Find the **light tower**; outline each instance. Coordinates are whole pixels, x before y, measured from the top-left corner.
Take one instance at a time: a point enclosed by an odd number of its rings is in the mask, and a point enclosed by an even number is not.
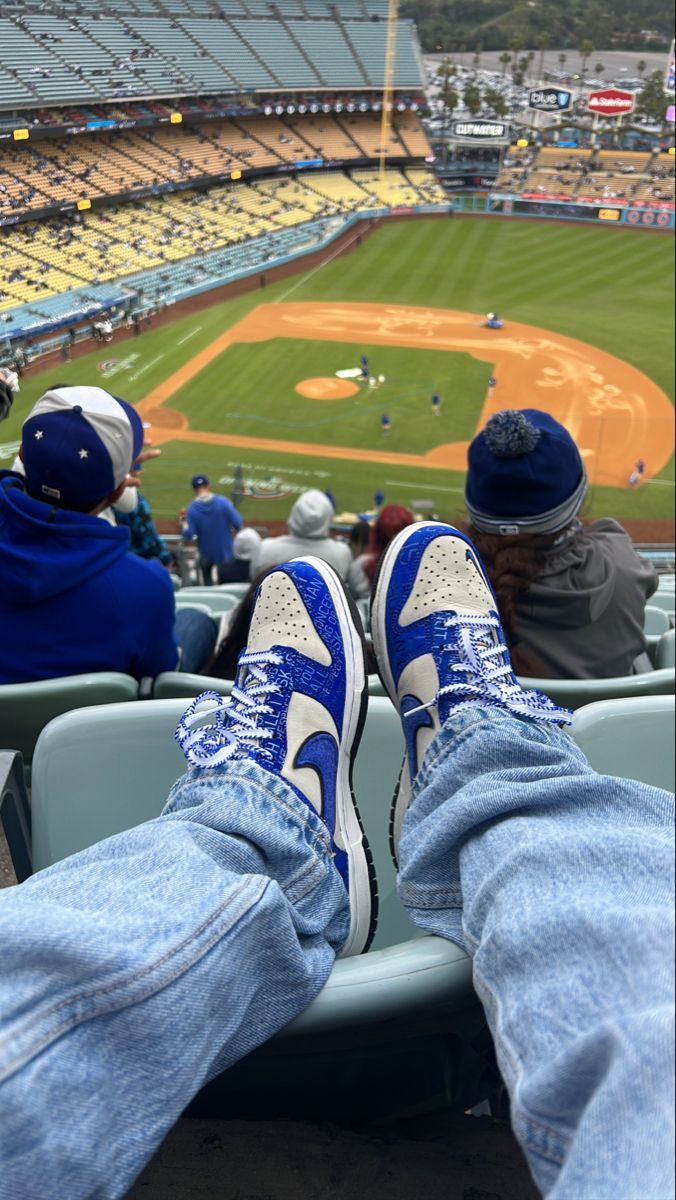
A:
[[[385,180],[386,160],[389,152],[390,142],[392,103],[392,93],[395,74],[397,28],[398,0],[388,0],[387,34],[384,64],[384,84],[383,88],[380,139],[378,195],[379,202],[382,207],[386,207]]]

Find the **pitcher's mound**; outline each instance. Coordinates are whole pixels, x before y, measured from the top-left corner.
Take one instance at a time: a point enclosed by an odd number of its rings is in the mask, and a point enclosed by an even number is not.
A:
[[[359,387],[351,381],[334,377],[316,377],[300,381],[296,386],[295,391],[305,397],[320,400],[334,400],[346,398],[359,393]]]

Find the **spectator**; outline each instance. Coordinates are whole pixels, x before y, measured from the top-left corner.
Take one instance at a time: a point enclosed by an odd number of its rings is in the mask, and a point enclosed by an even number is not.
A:
[[[25,473],[0,472],[0,553],[3,563],[3,585],[0,591],[0,682],[19,682],[104,670],[122,671],[139,678],[175,668],[179,657],[174,632],[174,606],[172,582],[159,563],[146,562],[128,553],[129,533],[97,518],[121,495],[131,477],[132,464],[143,459],[143,425],[134,408],[97,387],[56,386],[46,392],[30,412],[23,426],[20,455]]]
[[[351,528],[349,536],[349,546],[353,559],[357,558],[366,551],[369,545],[371,533],[371,526],[367,520],[361,519],[356,522]]]
[[[257,558],[262,540],[260,535],[254,528],[248,527],[239,530],[235,536],[233,543],[233,558],[230,563],[223,564],[219,574],[220,583],[250,582],[252,561]]]
[[[252,568],[261,571],[300,556],[312,556],[328,562],[337,572],[342,580],[346,578],[351,559],[350,551],[348,546],[331,538],[329,532],[334,513],[333,506],[325,493],[315,489],[310,489],[299,496],[292,508],[288,520],[288,534],[265,539],[261,545],[259,554]]]
[[[211,492],[208,476],[201,474],[194,476],[190,483],[196,496],[186,511],[183,529],[183,538],[193,538],[197,540],[201,568],[205,584],[211,584],[213,567],[217,570],[219,582],[223,582],[225,567],[233,561],[233,535],[243,524],[242,516],[231,502],[225,497]]]
[[[366,598],[370,596],[378,565],[384,551],[394,536],[404,528],[413,523],[415,519],[412,513],[404,507],[393,505],[386,505],[381,511],[374,525],[370,531],[370,541],[369,548],[352,562],[348,571],[347,581],[350,592],[357,599]]]
[[[130,551],[143,559],[158,559],[165,567],[171,563],[172,557],[164,540],[157,531],[154,524],[150,506],[145,496],[136,492],[136,505],[129,511],[122,511],[118,505],[113,506],[116,525],[128,528],[130,535]]]
[[[496,413],[469,446],[465,499],[471,522],[470,533],[485,563],[496,597],[517,671],[526,675],[543,675],[556,678],[602,678],[631,674],[636,659],[647,650],[643,631],[645,602],[658,587],[654,567],[638,557],[624,528],[608,517],[583,526],[578,517],[588,487],[582,455],[567,430],[547,413],[530,409]]]

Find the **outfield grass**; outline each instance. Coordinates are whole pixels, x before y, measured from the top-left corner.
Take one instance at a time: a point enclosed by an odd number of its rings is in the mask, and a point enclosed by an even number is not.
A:
[[[135,402],[258,304],[277,300],[391,302],[483,312],[494,309],[509,318],[553,330],[602,348],[635,365],[673,397],[673,239],[638,231],[471,219],[385,224],[358,250],[322,267],[188,317],[26,379],[13,416],[1,428],[3,466],[19,433],[22,416],[48,383],[96,381]],[[300,378],[333,373],[338,367],[355,365],[368,347],[304,341],[271,342],[231,347],[171,400],[198,428],[354,446],[382,446],[378,416],[388,410],[394,425],[386,449],[422,452],[435,442],[471,437],[485,393],[486,365],[460,354],[373,347],[368,357],[389,382],[373,397],[321,403],[300,398],[293,389]],[[413,469],[171,442],[164,446],[163,457],[147,469],[144,487],[158,515],[172,517],[189,498],[188,478],[198,469],[227,482],[237,462],[245,464],[246,475],[290,493],[309,485],[332,488],[340,507],[355,510],[369,506],[376,488],[383,488],[389,501],[431,498],[442,515],[453,519],[462,510],[462,473]],[[637,490],[594,487],[588,511],[628,518],[673,516],[673,459],[658,479]],[[260,523],[286,515],[291,498],[244,501],[244,518]],[[105,380],[97,367],[107,357],[123,360],[139,356]],[[437,421],[430,416],[429,397],[435,389],[444,396],[443,416]]]

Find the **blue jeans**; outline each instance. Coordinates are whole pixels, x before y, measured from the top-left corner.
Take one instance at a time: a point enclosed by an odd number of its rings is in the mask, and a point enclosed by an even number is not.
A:
[[[213,652],[217,636],[217,629],[213,618],[200,610],[186,607],[176,610],[174,631],[181,653],[179,671],[186,673],[199,673],[204,667]]]
[[[0,1199],[121,1197],[193,1095],[204,1083],[268,1038],[311,1003],[325,982],[348,929],[345,891],[332,861],[325,827],[281,781],[250,762],[184,776],[174,787],[161,817],[86,850],[0,895]],[[400,895],[419,925],[465,946],[474,957],[476,986],[488,1016],[511,1099],[514,1126],[540,1189],[557,1200],[670,1200],[673,1190],[671,1130],[673,867],[673,796],[643,785],[596,776],[567,735],[476,707],[454,716],[433,742],[418,777],[401,842]]]

